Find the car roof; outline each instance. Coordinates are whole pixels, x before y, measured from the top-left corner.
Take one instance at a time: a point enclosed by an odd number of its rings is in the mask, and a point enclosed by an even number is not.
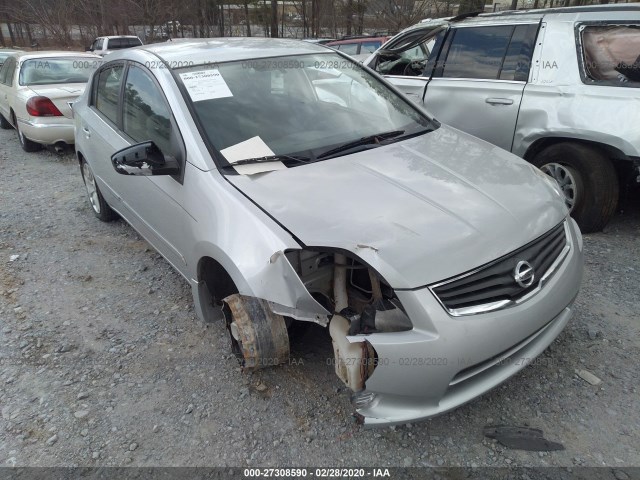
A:
[[[168,63],[171,68],[202,64],[273,57],[319,53],[330,53],[335,51],[324,46],[298,40],[248,37],[238,37],[226,38],[222,37],[209,39],[175,39],[166,42],[135,47],[110,53],[105,57],[108,61],[135,57],[143,52],[153,55]]]
[[[80,57],[95,58],[100,59],[101,57],[97,55],[89,53],[74,51],[32,51],[30,52],[24,52],[14,53],[12,56],[20,61],[32,59],[38,59],[68,57]]]
[[[421,22],[405,29],[402,33],[421,28],[431,28],[438,25],[447,24],[475,24],[509,22],[515,19],[522,21],[533,21],[540,20],[544,17],[565,14],[628,12],[640,12],[640,3],[633,3],[631,4],[610,4],[567,7],[536,9],[508,10],[499,12],[475,13],[469,13],[460,15],[455,17],[439,18]]]
[[[482,13],[477,17],[501,17],[506,16],[529,15],[539,14],[540,16],[553,14],[576,13],[608,12],[621,11],[640,11],[640,3],[633,3],[629,4],[609,4],[565,7],[521,10],[510,10],[499,12]],[[456,21],[456,17],[453,17],[452,21]]]

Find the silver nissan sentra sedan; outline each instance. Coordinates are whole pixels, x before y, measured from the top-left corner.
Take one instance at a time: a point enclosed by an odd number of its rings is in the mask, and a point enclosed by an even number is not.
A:
[[[457,407],[490,390],[526,366],[554,340],[569,321],[583,272],[582,234],[568,213],[559,189],[548,176],[512,154],[438,122],[371,70],[326,47],[290,40],[233,38],[176,42],[141,47],[111,54],[95,73],[85,93],[74,106],[77,155],[91,207],[103,222],[123,217],[179,271],[191,286],[198,315],[205,321],[222,321],[228,330],[231,347],[246,370],[289,362],[289,330],[310,321],[327,327],[333,342],[335,373],[350,389],[358,418],[367,425],[395,424],[427,418]]]

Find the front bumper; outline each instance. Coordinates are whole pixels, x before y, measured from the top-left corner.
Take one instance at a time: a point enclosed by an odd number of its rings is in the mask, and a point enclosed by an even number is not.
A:
[[[73,119],[62,117],[41,117],[27,120],[22,119],[18,119],[19,127],[23,135],[28,139],[34,142],[48,145],[52,145],[61,142],[68,144],[74,144],[74,130]]]
[[[374,399],[366,406],[356,410],[368,426],[398,424],[428,418],[456,408],[500,384],[530,363],[559,335],[573,314],[572,304],[579,290],[583,269],[582,235],[574,221],[570,220],[571,248],[561,265],[538,294],[516,306],[483,314],[452,318],[443,308],[428,288],[412,291],[396,291],[414,326],[413,331],[371,334],[365,338],[377,350],[378,364],[360,396]]]

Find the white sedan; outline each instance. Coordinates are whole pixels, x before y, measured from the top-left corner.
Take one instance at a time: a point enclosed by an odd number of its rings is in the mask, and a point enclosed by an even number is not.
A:
[[[95,55],[75,52],[39,51],[41,52],[16,53],[8,57],[0,69],[0,127],[4,129],[15,128],[22,147],[26,152],[38,151],[44,145],[53,145],[57,151],[74,142],[72,111],[71,105],[83,91],[92,72],[100,65],[101,57]]]

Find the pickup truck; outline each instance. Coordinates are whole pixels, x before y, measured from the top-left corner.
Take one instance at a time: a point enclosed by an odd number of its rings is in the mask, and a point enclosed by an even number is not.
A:
[[[144,45],[138,36],[104,36],[102,37],[97,37],[91,45],[85,49],[87,51],[103,56],[112,51]]]

